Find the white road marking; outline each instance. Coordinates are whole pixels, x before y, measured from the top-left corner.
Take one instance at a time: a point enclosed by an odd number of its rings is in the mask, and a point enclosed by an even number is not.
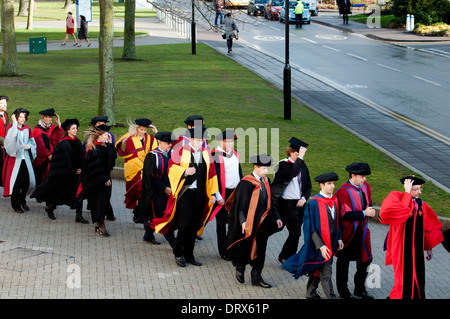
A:
[[[337,52],[341,52],[339,51],[341,50],[337,49],[324,45],[322,45],[323,47]]]
[[[364,58],[357,55],[351,54],[352,53],[348,53],[346,54],[362,60],[364,61],[368,61],[368,60]]]
[[[316,44],[318,43],[314,41],[303,37],[302,39],[308,41],[312,43]]]
[[[392,70],[398,72],[403,72],[399,70],[392,67],[388,66],[378,63],[377,64],[378,66]]]
[[[437,86],[441,87],[441,85],[437,83],[423,78],[418,76],[412,75],[413,77],[418,79],[429,83]]]

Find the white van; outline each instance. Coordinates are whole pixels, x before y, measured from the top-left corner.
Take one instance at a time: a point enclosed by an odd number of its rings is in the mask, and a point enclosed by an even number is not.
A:
[[[319,12],[318,4],[317,6],[317,0],[303,0],[304,3],[308,6],[312,16],[317,16]]]

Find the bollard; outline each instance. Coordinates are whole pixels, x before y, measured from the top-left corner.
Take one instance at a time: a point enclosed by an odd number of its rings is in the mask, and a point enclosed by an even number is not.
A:
[[[410,14],[407,14],[406,17],[406,31],[410,31],[410,21],[411,23],[410,18]]]
[[[413,31],[414,29],[415,24],[414,19],[414,15],[410,15],[410,29],[411,27],[410,31]]]

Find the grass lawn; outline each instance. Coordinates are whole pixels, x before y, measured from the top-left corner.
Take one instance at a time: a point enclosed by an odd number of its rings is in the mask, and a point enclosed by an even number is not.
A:
[[[50,2],[35,2],[36,8],[33,15],[33,21],[52,21],[59,20],[64,21],[67,16],[67,12],[70,11],[75,15],[76,11],[76,6],[74,3],[68,10],[63,8],[65,3],[62,1],[52,1]],[[114,14],[114,18],[124,18],[125,8],[125,3],[114,2],[114,8],[113,10]],[[136,18],[148,17],[152,17],[156,16],[156,11],[148,9],[136,9]],[[92,2],[92,19],[99,19],[100,17],[99,2]],[[18,11],[19,7],[19,3],[15,2],[14,6],[16,15],[15,18],[15,22],[26,22],[28,17],[17,16]]]
[[[335,171],[340,175],[339,187],[347,178],[346,165],[355,161],[365,161],[369,163],[373,173],[367,178],[372,187],[374,204],[378,206],[391,190],[403,190],[398,179],[412,172],[386,156],[381,152],[296,101],[292,103],[292,121],[283,121],[283,92],[245,68],[203,44],[199,43],[196,56],[191,54],[190,43],[170,45],[141,46],[135,47],[140,61],[128,62],[120,60],[122,48],[115,49],[115,87],[116,101],[115,110],[116,122],[126,126],[111,128],[117,139],[127,131],[127,122],[139,117],[148,117],[159,130],[172,130],[185,127],[183,121],[188,115],[203,114],[207,127],[222,130],[229,128],[249,130],[263,128],[268,128],[268,143],[278,141],[271,133],[271,128],[278,129],[279,138],[278,156],[282,159],[290,137],[295,136],[310,144],[305,157],[312,178],[327,171]],[[18,54],[22,76],[13,78],[0,78],[1,93],[10,96],[8,108],[10,112],[19,107],[27,107],[31,112],[28,123],[32,128],[37,123],[39,110],[54,107],[63,120],[70,117],[77,117],[81,123],[79,137],[84,140],[81,132],[85,131],[91,118],[97,115],[98,99],[98,50],[81,49],[76,51],[53,51],[42,55]],[[450,195],[429,183],[424,188],[422,197],[439,215],[450,216]],[[257,143],[247,143],[247,148],[240,158],[248,158],[250,151],[273,153],[270,146],[266,147],[263,138]],[[251,173],[251,166],[247,162],[243,166],[244,173]],[[318,192],[318,184],[313,182],[313,194]],[[218,143],[211,142],[212,148]]]
[[[58,40],[63,41],[65,37],[65,28],[33,28],[33,30],[26,30],[26,28],[16,28],[16,43],[24,42],[28,42],[29,38],[42,37],[47,37],[47,41]],[[100,29],[97,27],[88,27],[88,33],[89,39],[96,39],[99,37]],[[114,37],[124,37],[124,32],[123,28],[115,28],[114,33]],[[136,31],[135,34],[136,36],[146,34],[146,32],[140,31]],[[73,40],[70,36],[68,42],[72,44]],[[77,36],[76,31],[75,32],[75,36]]]
[[[401,22],[399,19],[393,15],[381,15],[380,18],[380,27],[384,28],[395,27],[393,26],[398,27]],[[349,19],[354,21],[363,23],[367,23],[367,19],[370,19],[371,22],[373,17],[371,17],[372,13],[362,13],[364,14],[359,14],[349,15]]]

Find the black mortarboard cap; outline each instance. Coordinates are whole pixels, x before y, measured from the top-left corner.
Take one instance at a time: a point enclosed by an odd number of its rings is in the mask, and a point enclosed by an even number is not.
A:
[[[298,139],[294,137],[293,137],[289,140],[290,146],[291,148],[297,151],[299,151],[300,147],[307,147],[309,144]]]

